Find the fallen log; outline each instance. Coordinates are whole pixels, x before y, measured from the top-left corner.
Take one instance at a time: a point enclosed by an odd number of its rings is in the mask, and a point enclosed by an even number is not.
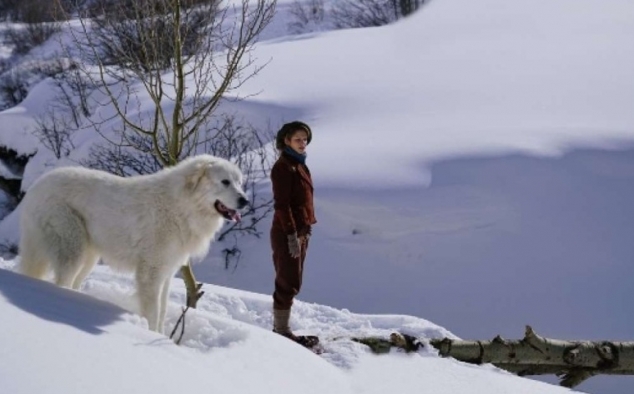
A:
[[[593,376],[601,374],[612,375],[634,375],[634,342],[598,341],[569,341],[545,338],[537,335],[531,327],[527,326],[524,338],[517,340],[506,340],[498,336],[489,341],[456,340],[447,338],[441,339],[432,339],[427,343],[439,351],[441,357],[451,357],[464,362],[475,364],[490,364],[520,376],[554,374],[561,378],[560,386],[573,388]],[[346,338],[368,346],[375,354],[387,354],[393,349],[408,352],[415,352],[426,345],[425,341],[400,333],[392,333],[388,339],[377,337],[360,337]]]
[[[506,340],[498,336],[490,341],[453,340],[448,338],[431,340],[430,345],[437,349],[442,357],[451,357],[464,362],[475,364],[482,364],[489,363],[503,369],[521,376],[532,375],[555,374],[561,378],[560,385],[571,388],[576,386],[591,377],[599,374],[622,375],[634,375],[634,342],[594,341],[568,341],[544,338],[536,334],[531,327],[527,326],[524,338],[519,340]]]

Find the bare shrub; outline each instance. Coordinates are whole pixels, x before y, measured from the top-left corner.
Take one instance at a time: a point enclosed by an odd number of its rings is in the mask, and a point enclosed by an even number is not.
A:
[[[92,115],[94,104],[89,103],[89,98],[96,88],[91,79],[86,77],[74,61],[66,61],[62,59],[58,59],[53,64],[50,76],[52,78],[57,90],[57,98],[51,107],[65,112],[70,119],[71,126],[77,129],[81,127],[84,119]]]
[[[47,62],[41,62],[38,67],[40,74],[50,77],[56,93],[55,98],[48,106],[48,110],[36,118],[36,125],[33,132],[43,146],[51,151],[57,159],[68,156],[75,147],[73,136],[84,124],[86,118],[92,114],[92,107],[89,103],[89,97],[95,88],[91,83],[90,79],[84,78],[75,62],[62,59],[58,59]]]
[[[303,1],[295,0],[290,9],[290,13],[292,18],[288,25],[289,32],[293,34],[300,34],[319,30],[324,25],[326,16],[326,10],[324,0],[313,0]]]
[[[158,171],[163,168],[162,164],[153,154],[153,141],[148,137],[132,133],[128,134],[124,132],[119,134],[119,140],[117,144],[112,140],[105,141],[91,147],[89,157],[80,161],[81,165],[86,167],[100,170],[124,177],[139,175],[150,174]]]
[[[249,125],[245,125],[238,121],[232,116],[225,116],[220,127],[205,131],[205,141],[201,141],[204,151],[213,155],[225,158],[234,162],[241,170],[244,175],[243,185],[251,203],[243,214],[246,220],[232,223],[221,231],[217,239],[223,240],[230,234],[235,233],[253,235],[258,237],[262,234],[257,230],[257,224],[261,221],[271,212],[273,207],[271,198],[263,198],[258,192],[257,186],[268,178],[273,164],[271,160],[276,155],[273,145],[268,143],[274,139],[273,132],[261,133]]]
[[[54,111],[49,111],[42,115],[36,118],[36,126],[33,132],[43,146],[52,151],[57,159],[68,156],[75,147],[72,137],[76,129],[72,127],[67,117],[57,116]]]
[[[193,56],[197,51],[202,50],[205,42],[216,27],[215,22],[219,15],[219,0],[183,0],[178,22],[174,20],[176,14],[171,12],[174,0],[157,0],[125,1],[101,0],[94,3],[89,10],[91,17],[92,29],[90,33],[92,44],[99,48],[98,60],[107,65],[115,65],[127,69],[146,72],[157,69],[161,70],[169,68],[177,52],[175,37],[178,37],[178,51],[184,56]]]

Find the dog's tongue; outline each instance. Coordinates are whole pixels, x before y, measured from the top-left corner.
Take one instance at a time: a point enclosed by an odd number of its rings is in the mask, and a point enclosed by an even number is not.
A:
[[[239,212],[235,211],[233,211],[231,216],[233,220],[234,220],[239,223],[240,221],[241,223],[241,214]]]

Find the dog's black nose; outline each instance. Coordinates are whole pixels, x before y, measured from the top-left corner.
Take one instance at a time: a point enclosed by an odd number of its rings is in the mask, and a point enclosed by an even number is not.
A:
[[[238,198],[238,208],[241,209],[245,207],[249,204],[249,200],[242,196]]]

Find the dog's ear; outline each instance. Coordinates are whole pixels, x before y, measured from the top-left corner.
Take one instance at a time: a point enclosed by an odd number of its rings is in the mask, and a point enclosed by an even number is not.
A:
[[[186,190],[194,191],[200,184],[205,177],[208,169],[212,167],[213,163],[197,163],[191,170],[189,174],[187,174],[185,182],[185,186]]]

